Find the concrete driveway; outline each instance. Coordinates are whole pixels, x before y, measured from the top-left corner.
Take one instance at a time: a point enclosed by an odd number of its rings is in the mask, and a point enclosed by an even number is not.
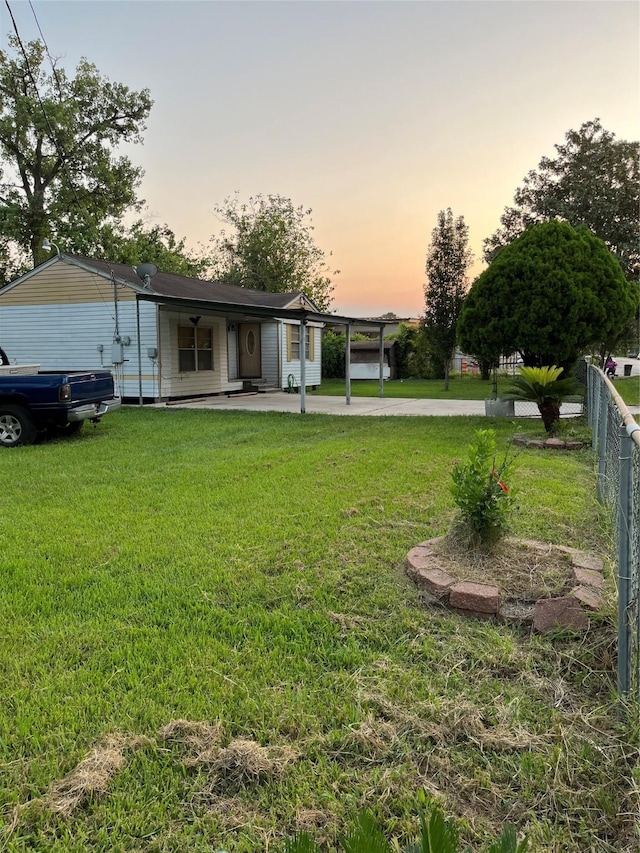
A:
[[[353,398],[347,407],[344,397],[318,396],[306,395],[306,413],[352,416],[432,416],[485,415],[484,401],[445,400],[394,398]],[[269,411],[300,413],[300,395],[281,392],[271,392],[262,394],[252,394],[204,398],[166,403],[152,404],[158,407],[193,408],[224,410]],[[535,416],[533,404],[516,404],[516,417]],[[567,404],[560,409],[564,416],[580,414],[581,406],[574,404]],[[640,407],[628,407],[635,418],[640,414]],[[518,413],[517,406],[527,408]]]
[[[352,398],[350,405],[346,405],[345,397],[317,396],[306,394],[306,413],[313,413],[339,415],[391,416],[406,415],[430,416],[455,415],[484,415],[484,401],[439,400],[395,398]],[[300,398],[298,394],[289,394],[285,392],[270,392],[266,393],[214,397],[169,403],[169,407],[192,408],[202,408],[222,410],[277,411],[296,413],[300,413]]]

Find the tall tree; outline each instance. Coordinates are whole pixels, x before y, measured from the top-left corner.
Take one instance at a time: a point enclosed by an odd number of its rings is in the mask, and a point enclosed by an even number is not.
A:
[[[637,284],[627,280],[618,262],[602,240],[593,235],[584,225],[574,228],[566,223],[552,220],[531,227],[498,253],[490,265],[474,282],[465,300],[458,326],[460,344],[467,351],[486,361],[495,362],[500,356],[519,351],[526,366],[538,367],[555,365],[570,368],[582,352],[591,347],[606,348],[637,310],[639,295]]]
[[[437,364],[441,365],[444,373],[445,391],[449,389],[449,366],[456,348],[456,327],[467,288],[467,271],[474,258],[468,246],[468,228],[462,216],[454,218],[451,208],[439,212],[436,226],[433,230],[426,261],[425,308],[424,326],[431,358]]]
[[[277,195],[257,195],[249,199],[248,203],[241,203],[237,197],[227,198],[223,204],[215,207],[215,211],[222,221],[232,227],[231,233],[223,229],[214,240],[214,275],[223,281],[249,288],[272,292],[304,292],[323,311],[327,311],[332,300],[333,283],[331,277],[337,275],[338,271],[331,271],[326,263],[325,254],[315,243],[310,209],[295,206],[290,199]]]
[[[125,156],[115,156],[114,151],[119,143],[140,143],[152,102],[147,89],[136,92],[101,75],[95,66],[83,58],[78,65],[74,78],[70,79],[61,67],[48,74],[43,67],[45,48],[41,41],[32,41],[23,49],[17,38],[9,38],[15,56],[0,50],[0,235],[10,241],[15,256],[24,263],[29,255],[34,265],[46,260],[47,255],[41,248],[44,237],[50,237],[72,251],[78,234],[93,233],[105,222],[118,220],[126,210],[141,206],[135,195],[143,173]]]
[[[617,140],[614,134],[604,129],[598,118],[581,125],[579,129],[566,132],[564,144],[556,145],[556,158],[542,157],[537,169],[528,173],[514,195],[514,206],[505,208],[499,229],[484,241],[485,258],[489,263],[501,247],[510,243],[529,226],[553,218],[564,220],[574,227],[585,225],[598,237],[603,240],[620,261],[628,277],[632,278],[637,274],[640,260],[640,143]]]

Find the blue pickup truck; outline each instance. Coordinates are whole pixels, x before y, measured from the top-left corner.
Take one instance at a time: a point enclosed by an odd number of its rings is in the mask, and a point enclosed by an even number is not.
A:
[[[0,369],[0,447],[7,448],[31,444],[39,432],[48,431],[62,435],[69,435],[79,432],[85,421],[98,422],[102,416],[120,408],[122,400],[114,394],[114,381],[111,372],[106,370],[62,373],[37,372],[37,365],[31,369],[9,364],[3,352],[0,356]]]

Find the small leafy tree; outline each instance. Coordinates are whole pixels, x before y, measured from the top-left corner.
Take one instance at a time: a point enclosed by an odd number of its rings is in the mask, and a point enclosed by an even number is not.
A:
[[[468,247],[468,228],[462,216],[454,218],[451,208],[439,211],[437,225],[433,230],[426,261],[425,310],[424,325],[431,358],[436,364],[440,362],[445,384],[445,391],[449,389],[449,365],[455,351],[456,341],[456,327],[467,288],[467,271],[474,258]]]
[[[555,425],[560,421],[560,408],[563,401],[568,397],[581,393],[581,388],[575,379],[570,376],[562,377],[563,369],[555,366],[523,367],[512,380],[512,384],[506,394],[508,398],[533,402],[537,404],[547,433],[553,433]]]
[[[217,278],[227,283],[269,292],[303,292],[323,311],[328,310],[332,299],[333,284],[331,278],[339,273],[328,268],[323,250],[318,247],[314,239],[311,210],[301,206],[295,207],[290,199],[277,195],[257,195],[249,199],[248,203],[241,203],[237,197],[230,197],[214,209],[221,220],[232,228],[230,232],[223,230],[213,239],[214,273]]]
[[[458,533],[462,533],[472,546],[479,545],[490,546],[496,543],[504,534],[508,526],[509,514],[512,504],[512,491],[503,479],[511,463],[506,456],[501,463],[497,462],[495,430],[476,430],[474,443],[469,446],[466,460],[455,465],[452,474],[452,492],[454,500],[460,511],[460,522],[458,526]]]

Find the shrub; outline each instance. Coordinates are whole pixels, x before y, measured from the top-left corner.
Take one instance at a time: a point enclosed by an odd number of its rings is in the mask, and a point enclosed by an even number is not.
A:
[[[554,366],[539,367],[522,367],[512,381],[512,386],[506,393],[507,398],[536,402],[547,433],[552,433],[560,417],[560,406],[566,398],[580,393],[581,389],[576,380],[570,376],[560,378],[563,368]]]
[[[512,506],[512,492],[503,479],[511,463],[506,456],[498,466],[496,459],[496,449],[495,432],[490,430],[478,430],[475,434],[477,440],[469,447],[466,461],[456,464],[452,473],[452,493],[456,504],[460,511],[460,528],[468,537],[472,545],[492,545],[502,537],[507,529],[509,512]]]
[[[345,377],[345,366],[346,336],[343,334],[336,334],[332,332],[328,332],[322,339],[322,377],[329,379],[340,379]]]

